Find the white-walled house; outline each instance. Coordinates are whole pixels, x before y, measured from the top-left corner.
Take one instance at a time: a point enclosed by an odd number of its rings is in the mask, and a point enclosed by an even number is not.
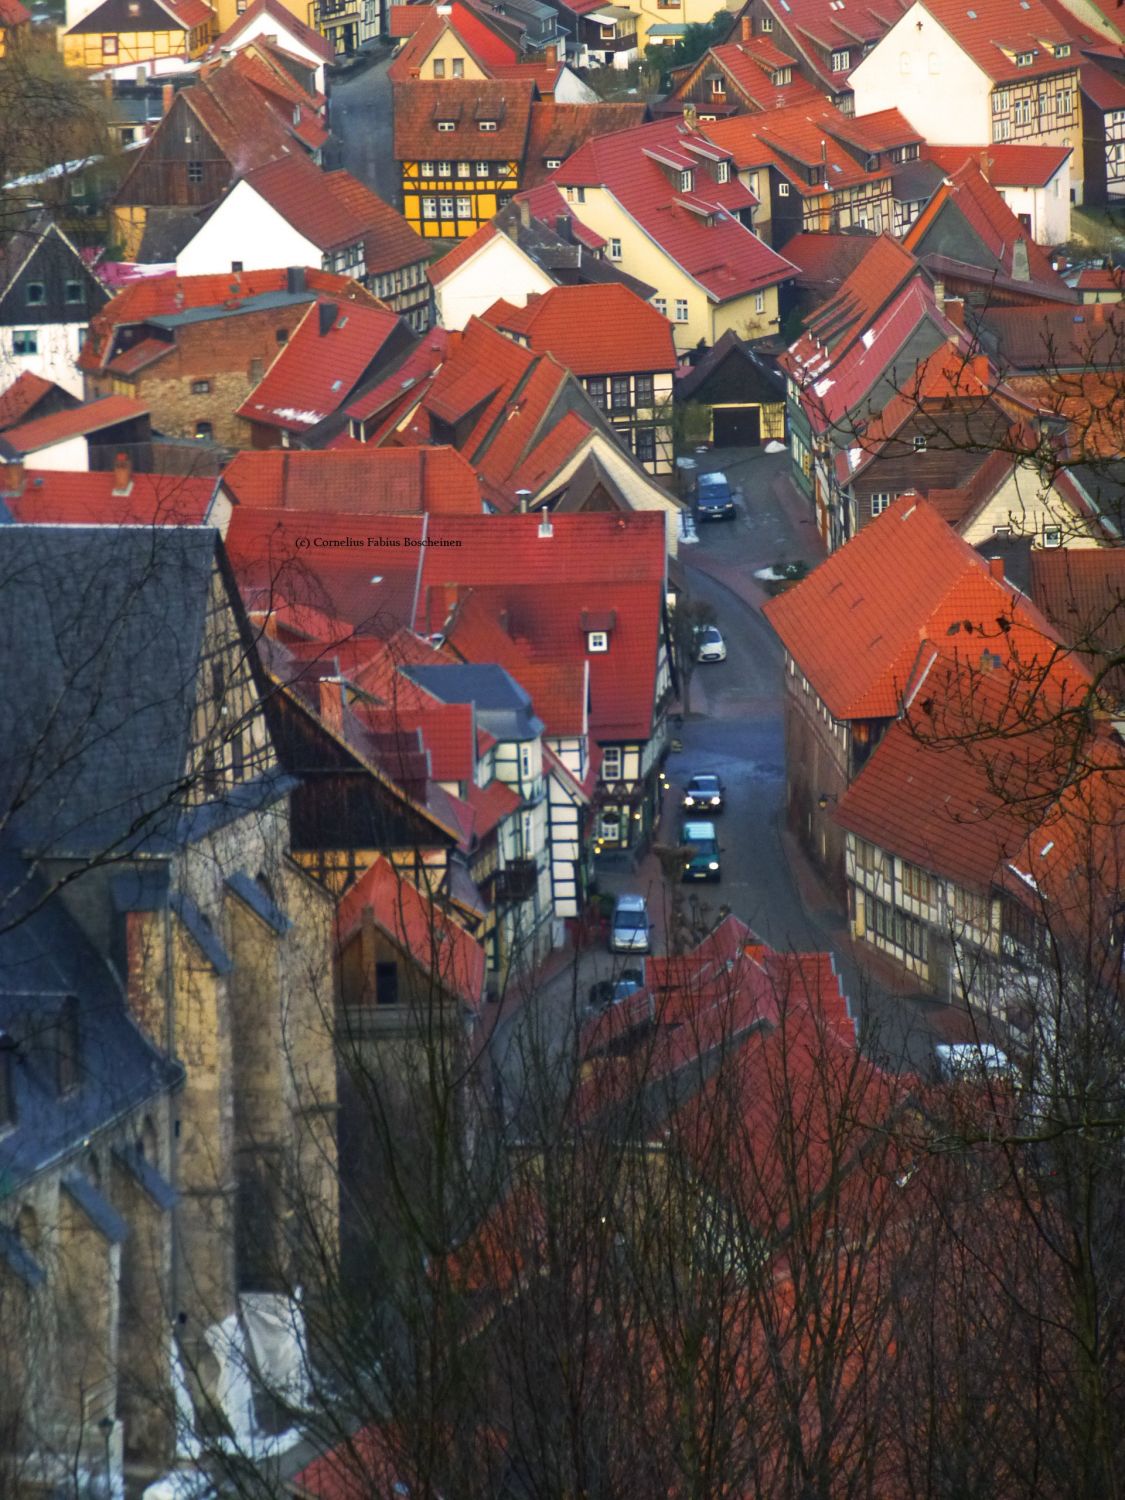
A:
[[[483,226],[468,240],[462,241],[430,268],[428,274],[433,285],[438,326],[454,331],[461,331],[473,317],[482,315],[501,295],[515,306],[524,306],[529,296],[548,292],[555,284],[549,274],[511,238],[490,223]]]
[[[7,388],[22,374],[30,373],[55,383],[74,396],[83,395],[83,381],[77,362],[89,321],[108,302],[108,294],[87,267],[73,244],[55,224],[45,221],[26,229],[14,228],[0,251],[0,390]]]
[[[1069,40],[1070,33],[1039,0],[995,0],[980,12],[958,0],[917,0],[849,74],[857,116],[897,107],[927,141],[974,147],[991,143],[1050,144],[1072,148],[1072,201],[1081,203],[1083,193],[1082,137],[1077,46]]]
[[[974,149],[931,145],[927,153],[951,176],[969,160],[974,163],[1034,241],[1045,246],[1058,246],[1069,241],[1071,229],[1071,163],[1074,148],[1067,146],[994,144]]]
[[[335,59],[334,48],[324,37],[298,18],[278,0],[253,0],[217,40],[212,50],[216,52],[238,51],[259,38],[270,38],[282,49],[299,59],[314,71],[316,92],[326,94],[326,65]]]

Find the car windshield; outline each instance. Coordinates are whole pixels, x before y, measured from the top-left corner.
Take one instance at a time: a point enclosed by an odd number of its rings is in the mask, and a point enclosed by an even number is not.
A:
[[[724,474],[719,473],[702,474],[699,479],[699,486],[702,491],[723,492],[729,489],[728,482]]]
[[[716,643],[721,642],[721,635],[718,629],[712,626],[707,628],[703,631],[702,640],[706,643]]]
[[[719,783],[717,777],[709,775],[700,775],[692,778],[689,787],[689,791],[696,792],[715,793],[719,791]]]
[[[615,927],[620,930],[633,930],[646,927],[646,913],[642,910],[624,910],[618,912],[615,919]]]

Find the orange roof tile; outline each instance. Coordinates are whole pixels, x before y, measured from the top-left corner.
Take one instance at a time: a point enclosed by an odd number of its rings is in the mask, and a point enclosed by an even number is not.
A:
[[[24,420],[26,416],[51,390],[56,389],[54,383],[26,370],[0,393],[0,431],[16,425]]]
[[[500,328],[516,328],[534,351],[550,353],[564,366],[580,377],[637,372],[672,372],[678,364],[670,322],[662,314],[623,285],[613,283],[555,287],[543,294],[533,294],[524,309],[512,309],[500,302],[483,314],[483,320]]]
[[[1015,143],[995,143],[987,147],[926,145],[924,157],[936,162],[947,173],[954,174],[967,163],[972,163],[990,183],[1002,186],[1045,186],[1072,154],[1072,147],[1045,145],[1030,145]]]
[[[648,108],[644,102],[557,103],[552,100],[532,103],[524,171],[521,176],[521,185],[525,190],[539,186],[554,169],[547,166],[548,161],[564,161],[589,139],[641,125],[647,116]]]
[[[393,85],[394,117],[394,156],[397,161],[415,161],[443,156],[479,158],[486,144],[488,159],[523,161],[525,151],[535,86],[531,81],[449,80],[436,81],[417,80]],[[496,129],[485,134],[478,128],[481,122],[495,122]],[[453,130],[439,133],[438,121],[453,122]]]
[[[342,451],[261,450],[238,453],[221,476],[223,488],[237,504],[253,507],[303,510],[329,509],[352,514],[417,514],[427,511],[468,514],[482,514],[480,488],[473,469],[457,451],[449,447],[380,448],[357,443]]]
[[[79,525],[202,525],[206,520],[218,481],[210,477],[165,475],[133,472],[126,494],[115,494],[116,479],[114,472],[80,472],[37,470],[27,472],[20,494],[3,494],[4,503],[16,521],[23,523]]]
[[[926,0],[926,9],[991,81],[1012,81],[1076,70],[1077,64],[1073,56],[1055,58],[1052,46],[1071,42],[1078,23],[1062,24],[1040,0],[974,0],[974,6],[966,6],[962,0]],[[1030,66],[1017,63],[1016,56],[1031,54]]]
[[[401,214],[348,172],[341,170],[324,174],[327,186],[340,203],[352,214],[365,230],[365,268],[369,276],[399,269],[426,260],[430,252],[426,242],[414,231]]]
[[[315,53],[325,63],[333,62],[336,55],[331,43],[313,28],[299,18],[279,0],[251,0],[245,11],[238,15],[225,32],[220,35],[215,45],[216,50],[225,45],[232,45],[245,30],[256,21],[260,15],[265,15],[277,21],[281,29],[290,31],[306,49]]]
[[[0,436],[0,447],[6,445],[13,452],[23,455],[31,454],[72,437],[88,435],[135,418],[148,416],[151,408],[146,403],[120,395],[112,395],[37,419],[9,429]]]

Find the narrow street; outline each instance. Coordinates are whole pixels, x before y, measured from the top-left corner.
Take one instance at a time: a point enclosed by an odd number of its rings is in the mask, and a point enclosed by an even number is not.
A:
[[[332,82],[330,100],[331,126],[334,139],[332,166],[345,168],[390,204],[401,208],[400,180],[393,154],[393,123],[391,85],[387,75],[391,57],[389,53],[364,67]]]
[[[669,783],[660,830],[661,842],[676,841],[683,787],[693,774],[712,771],[726,784],[726,807],[718,822],[723,867],[721,883],[683,892],[695,925],[706,931],[726,906],[775,949],[831,951],[868,1048],[889,1066],[928,1072],[935,1041],[968,1039],[972,1026],[966,1014],[902,986],[894,969],[849,940],[845,912],[823,889],[785,825],[785,762],[781,647],[760,611],[766,597],[753,572],[776,562],[802,560],[812,566],[824,555],[807,506],[789,482],[787,453],[727,449],[703,456],[705,468],[722,468],[741,496],[735,521],[701,525],[699,542],[680,548],[689,593],[710,603],[729,650],[724,663],[698,664],[690,685],[690,709],[672,735],[677,743],[665,765]],[[529,1069],[538,1077],[566,1076],[562,1064],[587,1013],[590,985],[636,964],[602,950],[558,954],[534,992],[507,994],[493,1020],[491,1046],[509,1116],[526,1089]],[[666,889],[656,857],[650,852],[639,861],[616,860],[598,871],[599,889],[608,893],[637,892],[645,894],[654,923],[654,951],[663,952],[667,915],[679,891]]]

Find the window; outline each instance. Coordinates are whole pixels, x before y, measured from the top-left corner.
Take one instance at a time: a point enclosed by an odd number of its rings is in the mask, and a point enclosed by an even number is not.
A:
[[[42,305],[45,301],[45,286],[43,282],[28,282],[26,289],[26,300],[28,305],[35,306]]]
[[[927,446],[927,438],[923,435],[915,435],[913,438],[913,451],[917,453],[925,453]]]
[[[929,874],[925,871],[904,861],[903,870],[903,891],[911,899],[927,904],[931,901],[931,884]]]
[[[424,198],[422,201],[422,218],[426,220],[433,220],[437,218],[437,203],[435,199],[431,198]]]
[[[992,111],[994,115],[999,114],[1007,114],[1010,109],[1010,93],[1006,90],[994,92],[992,96]]]
[[[608,634],[603,631],[590,631],[587,637],[588,650],[592,653],[608,652]]]
[[[452,133],[455,129],[455,122],[451,120],[439,120],[437,123],[437,129],[439,133]]]
[[[606,410],[606,381],[604,377],[590,377],[586,383],[586,390],[593,404],[600,410]]]
[[[490,176],[490,163],[483,161],[476,161],[476,176],[486,178]]]
[[[615,410],[629,409],[631,405],[630,390],[630,381],[628,376],[613,376],[611,384],[611,407]]]
[[[451,161],[439,161],[437,175],[443,178],[450,178],[453,174],[453,165]]]
[[[1056,525],[1045,525],[1043,529],[1043,545],[1047,548],[1057,548],[1062,546],[1062,532],[1060,527]]]
[[[67,1094],[77,1087],[79,1080],[79,1059],[80,1045],[78,1003],[76,997],[70,996],[65,1001],[54,1027],[55,1068],[57,1091],[60,1095]]]
[[[881,901],[868,898],[867,904],[871,927],[879,938],[921,961],[926,962],[928,955],[928,932],[923,924]]]
[[[831,56],[831,68],[833,72],[837,72],[846,71],[849,66],[850,54],[848,50],[839,51],[833,52]]]
[[[275,340],[278,346],[282,346],[287,343],[289,334],[287,328],[281,327],[275,331]]]
[[[423,178],[431,178],[435,175],[434,170],[434,161],[424,161],[420,163],[420,173]]]
[[[195,423],[194,435],[197,440],[211,441],[213,435],[213,427],[211,422],[202,420]]]
[[[987,930],[991,924],[991,903],[988,897],[969,892],[955,885],[952,889],[952,909],[956,918],[981,930]]]
[[[187,181],[190,185],[199,185],[203,183],[204,177],[203,163],[199,161],[189,161],[186,169]]]
[[[878,492],[872,494],[870,498],[870,512],[873,517],[879,516],[887,509],[892,500],[892,495],[888,492]]]
[[[38,334],[36,329],[13,329],[13,354],[18,355],[34,355],[38,353]]]
[[[433,62],[433,77],[436,79],[441,79],[445,77],[445,63],[444,59],[435,59]]]
[[[689,315],[688,302],[686,299],[676,299],[675,304],[675,321],[678,323],[687,323]]]
[[[690,169],[679,172],[679,189],[683,192],[691,192],[693,188],[693,173]]]
[[[438,201],[438,208],[439,218],[443,220],[452,220],[454,217],[454,199],[451,197],[440,197]]]
[[[114,57],[118,55],[118,38],[113,35],[102,35],[102,53],[104,57]]]
[[[64,300],[67,305],[82,305],[85,301],[84,284],[78,280],[66,280],[64,291]]]
[[[911,72],[912,62],[910,54],[906,51],[901,51],[899,59],[899,70],[901,75],[905,76],[909,76]]]
[[[211,389],[210,381],[206,379],[193,381],[191,387],[191,391],[193,395],[200,395],[210,393]]]
[[[998,119],[993,122],[993,140],[997,142],[1005,141],[1010,139],[1011,131],[1011,125],[1009,120],[1005,118],[1003,119]]]
[[[375,967],[375,999],[377,1005],[396,1005],[398,1001],[398,964],[393,961],[377,961]]]
[[[621,780],[622,774],[622,751],[620,746],[608,746],[603,749],[602,777],[603,781],[614,782]],[[606,650],[609,645],[606,641]]]
[[[1071,47],[1069,43],[1066,43],[1055,46],[1054,50],[1054,55],[1059,58],[1069,56],[1071,52]]]
[[[652,298],[652,304],[657,311],[663,316],[667,317],[667,302],[665,298],[657,296]]]
[[[635,456],[640,463],[653,463],[656,457],[655,448],[655,435],[652,428],[641,428],[635,432]]]
[[[764,313],[765,309],[765,292],[759,292],[755,294],[754,308],[756,313]]]
[[[1014,120],[1017,125],[1032,123],[1035,112],[1035,101],[1029,97],[1015,100]]]
[[[478,122],[478,130],[483,133],[495,133],[497,129],[497,122],[494,120],[482,120]]]
[[[255,385],[261,381],[264,371],[264,363],[262,357],[254,357],[250,359],[248,367],[248,379]],[[343,323],[347,319],[341,319],[341,327]]]
[[[460,58],[454,58],[452,61],[452,76],[455,78],[464,78],[464,60]]]
[[[1032,65],[1035,55],[1035,51],[1017,52],[1015,59],[1016,66],[1021,67],[1027,67]]]
[[[471,219],[473,215],[472,199],[468,196],[459,196],[456,200],[456,215],[458,219]]]
[[[718,96],[725,94],[725,84],[722,75],[712,75],[709,81],[712,95]]]
[[[787,197],[790,193],[790,186],[788,182],[783,181],[778,184],[778,197]]]
[[[467,178],[472,176],[472,163],[468,161],[458,161],[456,165],[456,175],[460,178]]]
[[[764,15],[760,19],[760,30],[764,33],[770,33],[774,28],[774,22],[772,16]]]
[[[654,403],[654,385],[653,376],[649,374],[640,374],[635,377],[635,400],[638,407],[651,407]]]
[[[1071,89],[1060,89],[1055,96],[1055,106],[1057,114],[1070,114],[1073,108],[1073,97]]]
[[[726,160],[716,163],[716,179],[717,183],[724,184],[728,182],[730,174],[729,164]]]
[[[621,260],[621,242],[619,238],[610,238],[608,252],[610,260],[617,261]]]

